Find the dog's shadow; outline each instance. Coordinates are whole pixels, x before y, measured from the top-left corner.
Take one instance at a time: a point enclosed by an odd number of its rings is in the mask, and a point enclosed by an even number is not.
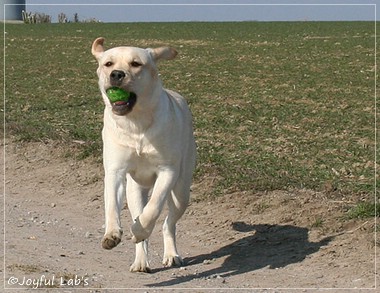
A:
[[[267,224],[249,225],[243,222],[236,222],[232,224],[234,230],[244,233],[249,233],[249,235],[208,254],[204,254],[184,259],[188,267],[194,265],[211,262],[223,257],[227,257],[221,266],[207,270],[207,264],[204,265],[205,271],[192,275],[181,276],[162,282],[146,285],[152,287],[169,286],[184,283],[199,278],[221,277],[224,278],[245,273],[266,267],[272,269],[284,267],[290,264],[300,262],[307,256],[316,252],[323,246],[327,245],[334,237],[327,237],[318,242],[309,242],[308,235],[309,229],[288,225],[271,225]]]

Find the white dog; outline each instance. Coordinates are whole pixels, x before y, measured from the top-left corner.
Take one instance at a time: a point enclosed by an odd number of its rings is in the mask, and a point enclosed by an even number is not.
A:
[[[121,241],[122,232],[120,220],[123,198],[126,192],[128,207],[134,222],[131,228],[132,239],[136,244],[136,258],[130,269],[131,271],[150,272],[147,254],[147,242],[166,201],[168,205],[168,213],[163,226],[164,250],[163,264],[167,266],[182,265],[183,261],[176,249],[176,223],[183,214],[188,205],[192,175],[195,165],[196,149],[193,135],[191,114],[185,101],[178,93],[164,89],[157,70],[156,63],[160,59],[171,60],[178,54],[174,49],[167,47],[152,49],[144,49],[132,47],[117,47],[105,51],[103,46],[104,38],[97,38],[92,44],[92,52],[99,64],[97,71],[99,78],[99,87],[105,102],[103,136],[103,155],[105,174],[105,234],[102,240],[102,248],[111,249]],[[110,87],[119,87],[131,93],[129,101],[111,103],[106,92]]]

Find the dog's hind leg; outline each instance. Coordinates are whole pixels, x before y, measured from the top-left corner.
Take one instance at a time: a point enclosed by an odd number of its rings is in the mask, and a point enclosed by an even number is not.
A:
[[[141,213],[143,209],[147,202],[148,197],[149,189],[143,188],[139,185],[127,174],[127,201],[129,210],[133,220],[137,218]],[[136,244],[136,251],[135,260],[130,269],[131,272],[150,272],[148,260],[148,240],[146,240]]]
[[[163,265],[169,267],[176,265],[179,266],[183,265],[184,263],[181,257],[178,253],[176,245],[176,223],[181,217],[185,211],[188,205],[190,193],[190,189],[187,184],[183,184],[179,179],[172,192],[171,195],[169,195],[167,200],[169,213],[165,220],[163,227],[164,249]]]

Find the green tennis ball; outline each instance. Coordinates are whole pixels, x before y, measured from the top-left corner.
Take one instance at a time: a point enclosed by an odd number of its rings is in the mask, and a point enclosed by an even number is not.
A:
[[[112,87],[108,89],[107,89],[106,93],[110,101],[113,103],[120,101],[128,101],[128,100],[130,97],[130,92],[128,92],[123,89],[116,87]]]

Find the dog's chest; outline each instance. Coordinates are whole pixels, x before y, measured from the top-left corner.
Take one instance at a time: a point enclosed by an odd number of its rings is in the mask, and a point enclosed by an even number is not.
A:
[[[157,169],[157,163],[155,158],[151,156],[147,156],[147,155],[143,153],[139,155],[136,154],[132,156],[131,161],[129,172],[133,179],[138,183],[143,186],[149,187],[153,185],[156,179]]]
[[[157,155],[157,151],[148,138],[147,138],[145,133],[134,133],[128,130],[126,130],[119,128],[113,133],[116,133],[117,143],[129,149],[131,153],[138,156],[140,160],[144,160],[148,157],[151,157]]]
[[[150,143],[147,140],[144,134],[139,134],[141,135],[138,135],[134,141],[135,141],[135,148],[136,154],[140,157],[150,154],[153,155],[154,151],[154,149]],[[145,152],[145,155],[144,154]]]

